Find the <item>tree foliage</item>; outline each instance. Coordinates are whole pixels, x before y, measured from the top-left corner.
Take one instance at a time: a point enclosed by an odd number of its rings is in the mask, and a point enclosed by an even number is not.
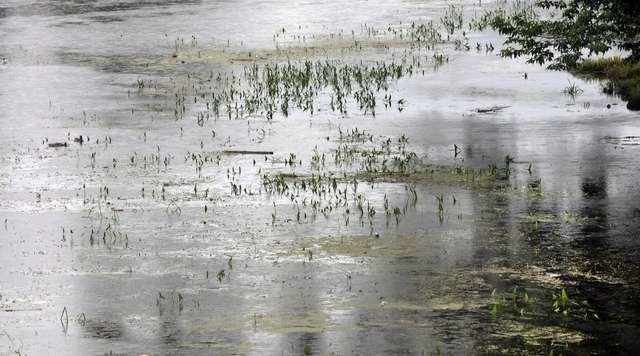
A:
[[[503,7],[485,14],[479,23],[479,27],[489,26],[505,36],[505,46],[500,54],[510,57],[527,57],[530,63],[548,64],[550,69],[574,69],[585,57],[605,53],[615,48],[629,52],[628,59],[634,62],[640,61],[640,1],[634,0],[540,0],[532,2],[517,0],[509,11]]]

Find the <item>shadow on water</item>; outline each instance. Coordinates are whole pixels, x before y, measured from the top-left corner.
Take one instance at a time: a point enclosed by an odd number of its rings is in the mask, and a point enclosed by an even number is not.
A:
[[[620,190],[612,197],[609,177],[616,173],[607,162],[613,158],[605,145],[594,145],[584,149],[579,162],[590,162],[580,172],[578,179],[566,183],[566,195],[554,195],[545,187],[556,185],[557,176],[549,175],[542,170],[528,170],[515,162],[508,185],[497,188],[499,193],[482,196],[473,195],[473,215],[478,217],[473,227],[474,261],[489,290],[493,289],[499,297],[476,317],[479,324],[488,323],[490,328],[481,327],[474,330],[481,349],[507,353],[525,350],[548,353],[552,350],[563,352],[612,352],[629,353],[638,348],[638,341],[630,335],[638,333],[638,324],[632,315],[638,315],[639,307],[633,296],[638,293],[633,259],[638,249],[633,241],[633,231],[638,231],[638,219],[633,217],[633,201],[637,191],[630,192],[631,196],[620,196]],[[516,152],[517,144],[511,134],[493,136],[498,145],[489,146],[488,150],[481,145],[484,123],[470,131],[471,138],[466,144],[473,155],[465,156],[472,160],[476,156],[488,156],[499,157],[505,153]],[[552,311],[551,296],[560,294],[560,288],[566,288],[576,304],[566,317]],[[536,302],[522,303],[524,292]],[[548,338],[550,331],[565,336],[558,339]],[[504,307],[504,298],[513,300],[513,307]],[[519,186],[527,187],[524,194],[513,189]],[[495,152],[496,147],[512,147],[504,151]],[[563,160],[560,154],[551,159]],[[496,311],[495,321],[490,317]],[[563,342],[570,346],[564,350]],[[521,325],[524,319],[528,326]]]
[[[88,319],[83,327],[86,335],[89,337],[100,339],[116,339],[121,338],[123,333],[122,326],[118,323],[113,321],[105,320],[96,320]]]
[[[638,268],[635,262],[637,254],[637,247],[626,248],[634,237],[634,231],[640,231],[638,219],[628,219],[629,211],[634,209],[632,202],[640,200],[637,192],[629,191],[624,195],[609,193],[613,190],[609,183],[610,167],[606,164],[608,158],[603,145],[596,145],[584,159],[593,163],[582,174],[580,183],[581,205],[580,213],[583,218],[577,227],[576,238],[571,247],[576,250],[580,262],[579,269],[589,274],[609,276],[603,280],[581,276],[567,276],[566,280],[576,286],[579,292],[600,314],[601,323],[585,323],[580,326],[584,331],[597,336],[597,342],[602,351],[609,353],[613,351],[629,354],[640,348],[640,342],[634,335],[640,334],[640,323],[633,321],[632,315],[640,315],[640,305],[635,297],[639,292],[637,281]]]

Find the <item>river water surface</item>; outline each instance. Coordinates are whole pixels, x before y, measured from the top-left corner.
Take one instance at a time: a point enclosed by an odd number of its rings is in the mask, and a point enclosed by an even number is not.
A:
[[[350,0],[178,1],[162,0],[32,1],[4,0],[0,6],[0,230],[0,353],[51,354],[495,354],[631,354],[640,348],[639,253],[640,209],[640,115],[627,110],[620,99],[602,94],[600,84],[498,56],[501,39],[496,33],[471,31],[466,23],[493,4],[484,2]],[[346,68],[353,88],[346,96],[346,113],[335,108],[344,87],[324,83],[305,93],[296,92],[305,78],[285,75],[277,78],[276,110],[252,110],[236,98],[262,85],[246,74],[254,67],[260,75],[277,64],[281,68],[323,68],[329,81],[336,66]],[[358,94],[358,70],[402,63],[402,75],[385,77]],[[408,36],[431,20],[441,37],[420,42]],[[452,14],[450,3],[465,23],[448,34],[440,19]],[[563,92],[572,82],[582,90],[576,97]],[[376,96],[375,116],[368,107],[367,94]],[[284,115],[283,90],[292,102]],[[213,107],[224,94],[217,116]]]

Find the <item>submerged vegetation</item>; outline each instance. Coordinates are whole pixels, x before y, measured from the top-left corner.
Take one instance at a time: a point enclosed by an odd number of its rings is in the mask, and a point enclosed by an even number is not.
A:
[[[185,78],[173,78],[167,83],[137,79],[134,86],[136,95],[166,95],[173,91],[175,95],[174,116],[177,120],[188,116],[186,103],[191,102],[201,109],[196,114],[199,126],[211,118],[241,119],[259,116],[271,121],[276,114],[288,118],[296,109],[314,115],[321,111],[329,111],[345,116],[352,110],[374,117],[381,106],[386,110],[395,109],[402,113],[406,104],[405,98],[393,96],[393,84],[402,78],[425,74],[427,69],[436,70],[448,61],[443,47],[452,43],[455,50],[469,50],[468,38],[463,30],[462,7],[450,5],[440,18],[440,24],[429,20],[423,23],[391,24],[385,27],[362,26],[360,33],[332,33],[328,38],[289,33],[284,28],[274,36],[275,50],[249,51],[228,49],[223,56],[200,51],[196,39],[189,45],[178,39],[171,59],[183,63],[190,61],[207,66],[224,59],[231,61],[232,71],[188,72]],[[485,51],[493,51],[493,45],[485,44]],[[369,60],[365,57],[375,53],[375,59]]]
[[[588,301],[579,299],[574,295],[570,295],[566,288],[557,288],[526,283],[526,287],[516,285],[509,291],[501,293],[494,289],[491,295],[492,302],[489,313],[492,319],[493,327],[496,331],[495,340],[510,340],[513,346],[502,348],[492,345],[487,349],[504,353],[525,353],[529,352],[548,355],[569,353],[592,341],[583,325],[589,321],[598,322],[600,318],[590,305]]]
[[[311,159],[311,174],[298,174],[291,172],[264,173],[261,178],[262,182],[261,189],[268,193],[287,197],[295,206],[295,222],[315,221],[318,213],[327,218],[335,211],[340,211],[347,216],[344,224],[349,225],[349,214],[354,211],[362,224],[366,217],[370,227],[370,234],[374,234],[373,221],[377,212],[383,211],[388,220],[392,216],[398,226],[403,215],[417,204],[419,197],[415,185],[457,187],[476,190],[488,190],[495,186],[497,180],[502,179],[509,174],[509,167],[499,169],[494,163],[485,169],[473,169],[458,165],[447,166],[428,164],[407,148],[409,138],[403,135],[394,140],[390,138],[375,138],[366,132],[356,129],[345,132],[340,130],[338,144],[332,155],[333,160],[315,150]],[[391,206],[386,195],[382,204],[370,200],[362,190],[358,188],[359,184],[367,185],[372,190],[376,184],[382,183],[405,184],[406,197],[401,206]],[[444,219],[444,196],[440,193],[436,198],[436,213],[441,224]],[[285,160],[285,166],[292,166],[295,157],[291,156],[289,160]],[[276,221],[276,213],[274,209],[272,224]],[[453,206],[458,202],[453,195]]]
[[[471,11],[484,10],[485,5],[445,3],[439,17],[421,14],[415,21],[380,25],[364,24],[352,31],[334,29],[314,34],[301,26],[266,34],[266,48],[230,44],[207,47],[207,40],[178,38],[159,54],[137,57],[86,56],[99,68],[118,67],[117,77],[98,78],[117,93],[101,93],[112,107],[96,99],[95,108],[68,109],[49,97],[47,123],[35,135],[10,133],[0,184],[11,189],[0,202],[9,262],[0,275],[18,287],[0,295],[0,312],[12,319],[0,326],[26,325],[18,314],[29,312],[62,330],[62,347],[56,339],[49,351],[63,349],[79,334],[84,343],[145,353],[164,352],[333,354],[352,353],[431,353],[544,354],[580,353],[620,343],[621,337],[601,337],[599,328],[636,330],[633,303],[617,296],[599,299],[594,290],[633,296],[636,291],[619,272],[636,270],[606,248],[632,229],[640,211],[626,211],[623,224],[613,213],[621,187],[630,184],[615,170],[615,189],[607,189],[607,182],[590,181],[604,167],[588,165],[565,149],[564,134],[534,131],[544,124],[561,120],[520,120],[518,115],[503,115],[510,106],[488,100],[511,100],[513,86],[484,86],[485,69],[495,65],[493,43],[481,41],[465,21]],[[630,60],[582,61],[573,71],[618,80],[609,90],[633,96],[638,69]],[[452,80],[468,69],[467,55],[483,63],[468,83],[460,85]],[[625,154],[638,137],[608,137],[596,149],[628,141]],[[8,339],[10,352],[22,353],[19,339],[0,330],[0,344]],[[584,92],[571,80],[563,92],[573,100]],[[436,104],[419,105],[422,88]],[[32,338],[33,330],[24,328],[20,337]],[[460,67],[445,71],[454,50],[451,61]],[[443,71],[425,85],[432,71]],[[471,110],[464,105],[487,105]]]
[[[418,52],[414,54],[404,51],[400,57],[385,61],[346,63],[341,60],[304,60],[268,63],[256,63],[244,65],[239,76],[234,73],[209,73],[205,76],[189,74],[183,87],[175,96],[174,117],[179,119],[187,115],[186,108],[187,96],[192,96],[193,103],[205,106],[197,114],[198,125],[201,125],[210,118],[242,119],[257,116],[272,120],[275,113],[287,117],[298,109],[313,115],[322,110],[328,110],[344,115],[348,114],[351,102],[355,102],[357,109],[361,112],[375,117],[377,108],[382,104],[386,110],[396,107],[399,112],[403,110],[405,101],[401,98],[394,98],[389,91],[392,83],[404,77],[412,76],[420,71],[424,75],[424,66],[430,62],[436,67],[445,62],[445,57],[438,54],[429,55]],[[151,88],[142,86],[138,81],[138,94],[153,94],[164,91],[156,86]],[[385,93],[382,98],[379,93]],[[324,100],[328,96],[328,103]]]

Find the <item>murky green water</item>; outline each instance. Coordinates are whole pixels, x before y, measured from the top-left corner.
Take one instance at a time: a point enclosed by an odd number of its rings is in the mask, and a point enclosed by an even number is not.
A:
[[[640,306],[637,302],[640,210],[639,114],[628,111],[619,99],[602,95],[600,85],[497,56],[500,37],[458,28],[448,36],[439,19],[450,10],[448,1],[47,1],[10,1],[0,4],[0,236],[0,352],[27,354],[487,354],[631,354],[638,349]],[[458,2],[467,20],[491,3]],[[562,94],[568,79],[584,91],[574,99]]]

